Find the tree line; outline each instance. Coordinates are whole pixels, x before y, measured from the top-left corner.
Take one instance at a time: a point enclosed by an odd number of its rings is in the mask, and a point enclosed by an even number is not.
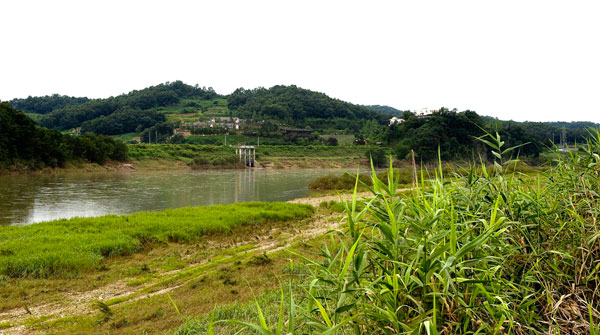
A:
[[[114,113],[129,110],[144,111],[171,105],[180,101],[180,99],[193,97],[203,99],[212,99],[219,96],[212,88],[207,88],[187,85],[180,81],[177,81],[149,87],[139,91],[135,90],[129,93],[104,99],[98,99],[90,100],[84,103],[71,105],[56,109],[44,115],[40,120],[40,125],[54,129],[64,130],[82,126],[86,122],[104,116],[108,116]],[[144,125],[141,116],[138,125]],[[109,133],[116,133],[116,130],[109,130]],[[127,127],[127,129],[136,128],[137,127]]]
[[[123,161],[127,159],[127,148],[124,143],[111,137],[89,133],[78,137],[63,134],[58,131],[40,127],[24,113],[15,109],[6,102],[0,102],[0,153],[0,168],[9,168],[19,166],[31,169],[36,169],[46,167],[63,167],[68,161],[85,160],[95,163],[103,164],[110,160]]]
[[[425,161],[437,159],[439,147],[442,160],[448,160],[478,158],[478,156],[489,157],[487,150],[476,139],[488,133],[493,134],[498,133],[507,147],[520,146],[518,150],[520,155],[536,158],[547,148],[559,143],[561,132],[565,126],[568,143],[583,142],[589,136],[588,128],[598,128],[597,124],[586,122],[563,123],[502,121],[488,117],[479,116],[476,112],[467,110],[459,112],[455,109],[441,108],[439,112],[423,117],[417,116],[406,110],[402,115],[404,122],[391,125],[384,130],[382,137],[385,142],[393,147],[395,155],[399,158],[404,158],[413,150],[418,158]]]
[[[54,95],[35,97],[30,96],[24,99],[14,99],[9,102],[9,104],[18,110],[21,110],[27,113],[43,114],[47,114],[55,110],[69,106],[78,105],[89,101],[89,99],[85,97],[72,97],[63,95],[53,94]]]

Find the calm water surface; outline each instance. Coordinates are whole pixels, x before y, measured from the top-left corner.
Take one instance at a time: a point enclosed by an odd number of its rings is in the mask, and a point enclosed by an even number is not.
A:
[[[213,171],[139,172],[97,174],[39,175],[0,176],[0,225],[22,225],[37,222],[79,216],[96,216],[108,214],[120,214],[146,210],[157,210],[190,206],[221,204],[249,201],[286,201],[294,198],[307,196],[309,192],[307,188],[308,183],[315,178],[322,175],[341,172],[341,170],[320,169],[316,170],[296,169],[276,170],[247,169],[243,170]]]

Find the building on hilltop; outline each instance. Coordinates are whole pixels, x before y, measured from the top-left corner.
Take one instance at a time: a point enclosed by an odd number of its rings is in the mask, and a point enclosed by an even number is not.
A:
[[[388,120],[388,126],[390,126],[394,124],[399,124],[405,121],[404,119],[395,116]]]
[[[434,113],[438,113],[440,111],[438,110],[431,109],[425,108],[421,108],[419,109],[411,110],[412,113],[416,115],[414,116],[421,117],[426,117]]]

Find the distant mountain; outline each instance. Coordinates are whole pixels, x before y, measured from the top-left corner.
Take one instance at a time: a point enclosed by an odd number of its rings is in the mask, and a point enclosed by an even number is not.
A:
[[[367,108],[374,111],[388,115],[394,116],[401,117],[404,112],[404,111],[399,110],[390,106],[382,105],[363,105],[363,107]]]

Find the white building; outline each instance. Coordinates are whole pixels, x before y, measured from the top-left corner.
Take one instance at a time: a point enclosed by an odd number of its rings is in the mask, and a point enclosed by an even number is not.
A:
[[[439,112],[439,110],[435,110],[426,108],[422,108],[413,110],[410,111],[418,117],[425,117],[434,113]]]
[[[405,121],[405,120],[395,116],[388,120],[388,126],[390,126],[394,124],[399,124]]]

